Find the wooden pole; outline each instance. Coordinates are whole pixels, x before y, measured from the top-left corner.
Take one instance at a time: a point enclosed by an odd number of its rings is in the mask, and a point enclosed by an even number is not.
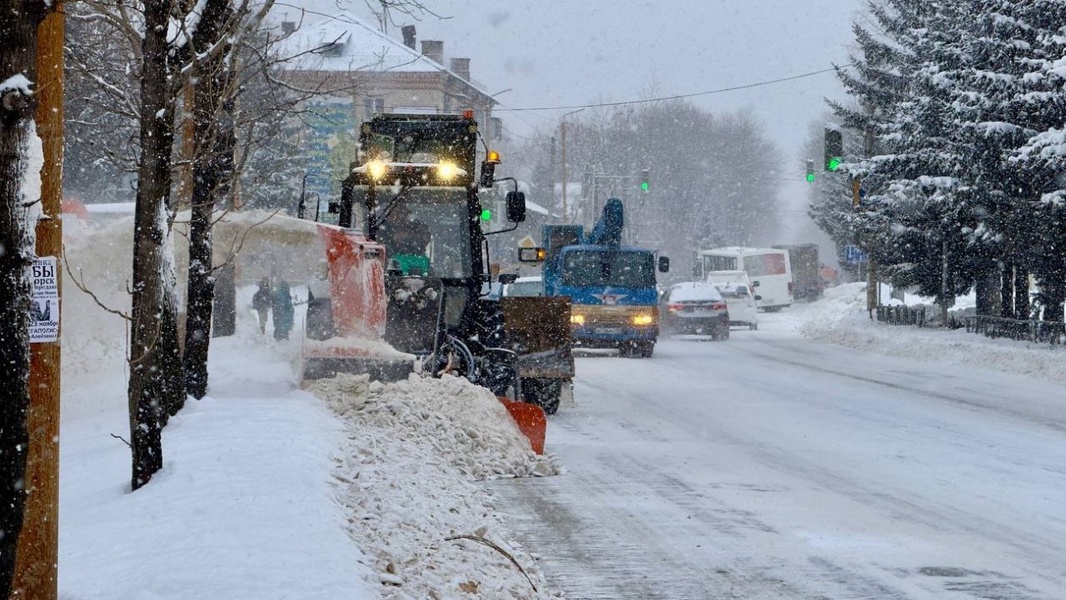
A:
[[[60,319],[60,335],[56,341],[31,343],[29,386],[31,399],[27,418],[30,441],[27,457],[26,480],[28,484],[22,532],[19,541],[12,598],[32,600],[56,600],[58,596],[57,574],[58,554],[59,448],[61,340],[62,319]],[[37,79],[35,87],[37,132],[43,143],[44,162],[41,173],[43,218],[38,222],[36,230],[36,252],[38,257],[55,257],[58,292],[61,302],[62,242],[61,206],[63,133],[63,91],[64,71],[63,46],[65,19],[63,2],[58,2],[55,10],[48,15],[38,29]]]

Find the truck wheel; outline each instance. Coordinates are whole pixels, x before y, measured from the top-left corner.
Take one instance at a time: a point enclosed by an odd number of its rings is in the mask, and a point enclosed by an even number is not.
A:
[[[654,351],[655,341],[645,341],[638,343],[635,354],[639,357],[644,358],[652,358]]]
[[[558,379],[542,378],[522,378],[521,383],[521,400],[541,407],[549,415],[556,413],[560,404],[562,389],[562,381]]]

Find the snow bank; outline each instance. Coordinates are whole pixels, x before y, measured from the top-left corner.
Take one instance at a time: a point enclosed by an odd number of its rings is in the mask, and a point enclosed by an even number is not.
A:
[[[793,304],[787,319],[797,331],[806,337],[826,341],[869,352],[932,362],[980,367],[991,370],[1021,374],[1066,383],[1066,347],[1040,343],[990,338],[961,330],[890,325],[870,319],[866,310],[866,292],[864,283],[851,283],[827,289],[823,300],[809,304]],[[920,298],[907,304],[922,303]]]
[[[370,382],[367,376],[339,375],[333,380],[317,380],[309,388],[349,424],[347,448],[337,460],[335,475],[338,495],[351,517],[348,530],[358,546],[374,557],[385,598],[405,599],[464,596],[484,598],[540,598],[546,584],[533,559],[511,544],[497,516],[492,497],[476,483],[486,479],[551,475],[562,472],[552,456],[536,456],[502,404],[488,391],[459,378],[423,379],[413,375],[406,381],[389,384]]]

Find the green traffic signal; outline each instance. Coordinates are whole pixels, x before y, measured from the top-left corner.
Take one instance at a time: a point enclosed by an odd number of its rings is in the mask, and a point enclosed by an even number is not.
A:
[[[806,181],[809,183],[813,183],[815,180],[815,174],[811,172],[808,172],[806,176]]]
[[[644,192],[648,192],[650,187],[649,182],[649,169],[645,169],[641,171],[641,176],[640,189]]]
[[[490,221],[492,218],[492,211],[486,208],[481,211],[480,216],[481,221]]]
[[[642,191],[646,191],[645,192],[649,190],[649,182],[645,181],[641,183],[641,187]]]
[[[814,160],[807,160],[806,182],[812,183],[815,181]]]
[[[823,168],[827,171],[836,171],[842,163],[843,150],[843,142],[842,133],[839,129],[827,127],[824,132],[824,159]]]

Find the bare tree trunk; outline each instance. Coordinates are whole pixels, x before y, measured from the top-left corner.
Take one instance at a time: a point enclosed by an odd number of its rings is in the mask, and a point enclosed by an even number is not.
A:
[[[987,273],[977,277],[975,281],[976,310],[979,315],[999,316],[1001,311],[999,294],[1001,293],[1000,272],[999,268],[994,268]]]
[[[1064,315],[1063,304],[1066,299],[1066,284],[1063,283],[1061,271],[1052,275],[1043,277],[1039,281],[1041,289],[1041,296],[1044,307],[1043,314],[1043,320],[1051,322],[1060,322],[1064,320]]]
[[[168,321],[168,294],[165,288],[167,208],[171,189],[171,155],[174,138],[174,99],[169,83],[167,34],[170,1],[162,0],[147,0],[144,5],[145,35],[142,48],[143,66],[141,85],[141,151],[135,213],[130,359],[130,374],[128,391],[131,445],[133,464],[131,484],[134,491],[146,484],[162,466],[161,430],[167,402],[168,380],[164,369],[165,353],[169,345],[164,338],[169,335],[176,337],[176,319],[172,329]]]
[[[1029,292],[1029,275],[1028,270],[1020,265],[1016,265],[1014,272],[1015,314],[1014,318],[1024,320],[1030,319],[1031,306]]]
[[[46,15],[46,3],[28,0],[0,0],[0,79],[8,84],[0,92],[0,380],[3,384],[0,388],[0,597],[7,598],[10,593],[16,564],[15,557],[22,526],[26,496],[25,475],[28,444],[27,415],[30,399],[28,384],[30,352],[29,339],[31,290],[27,270],[34,255],[32,228],[37,224],[29,219],[27,203],[40,203],[40,197],[25,197],[25,193],[35,191],[32,186],[24,185],[29,177],[39,177],[39,173],[29,173],[33,161],[29,154],[34,147],[40,153],[34,122],[34,106],[28,89],[36,75],[37,28]],[[20,82],[15,76],[26,77]]]
[[[999,316],[1006,318],[1015,319],[1019,318],[1017,315],[1015,303],[1015,291],[1014,287],[1015,281],[1015,272],[1016,266],[1012,263],[1007,263],[1002,266],[1000,273],[1000,293],[1001,303]]]
[[[228,189],[228,182],[232,180],[234,143],[232,124],[232,102],[225,101],[231,76],[226,70],[225,56],[220,54],[197,69],[199,75],[195,96],[195,137],[199,145],[194,163],[190,232],[190,260],[187,299],[187,318],[184,356],[185,380],[189,394],[198,399],[206,395],[208,379],[208,362],[215,282],[212,273],[213,251],[211,233],[211,222],[213,210]]]

